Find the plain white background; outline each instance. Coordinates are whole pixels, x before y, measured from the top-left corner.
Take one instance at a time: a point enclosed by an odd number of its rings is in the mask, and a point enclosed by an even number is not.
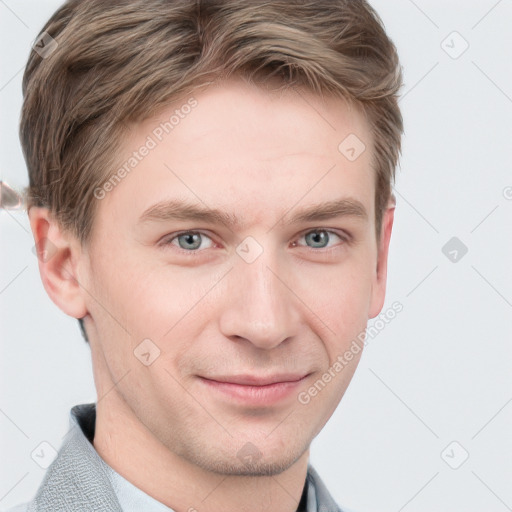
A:
[[[496,511],[512,510],[512,371],[512,272],[512,173],[510,152],[512,135],[512,0],[477,0],[371,0],[399,51],[406,79],[401,102],[406,128],[402,158],[396,184],[397,206],[390,255],[386,309],[395,301],[403,303],[403,311],[370,341],[349,390],[326,427],[312,443],[311,461],[337,501],[359,512]],[[44,441],[58,449],[67,429],[70,406],[95,400],[89,349],[80,336],[76,320],[66,317],[47,297],[40,280],[26,213],[19,211],[0,211],[2,255],[0,278],[1,324],[1,367],[0,422],[2,441],[0,509],[31,499],[45,473],[30,456]],[[28,182],[17,134],[21,100],[21,78],[32,41],[61,1],[53,0],[0,0],[0,40],[2,45],[0,73],[0,178],[20,191]],[[455,236],[458,246],[442,248]],[[469,250],[462,257],[461,243]]]

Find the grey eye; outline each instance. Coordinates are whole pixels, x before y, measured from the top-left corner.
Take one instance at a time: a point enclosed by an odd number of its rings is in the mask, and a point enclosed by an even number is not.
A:
[[[182,249],[189,250],[189,249],[193,250],[198,249],[201,245],[203,235],[200,233],[195,233],[189,232],[191,233],[185,233],[177,236],[176,238],[178,241],[179,245]]]
[[[326,247],[330,240],[331,233],[327,231],[323,230],[315,230],[317,231],[312,231],[304,235],[305,239],[308,244],[311,243],[313,248],[322,248]]]

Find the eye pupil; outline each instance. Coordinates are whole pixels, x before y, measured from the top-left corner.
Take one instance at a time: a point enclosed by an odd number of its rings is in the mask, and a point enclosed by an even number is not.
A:
[[[320,244],[321,247],[325,247],[327,245],[328,239],[328,235],[326,231],[315,231],[308,233],[306,236],[306,241],[309,237],[309,240],[313,242],[315,244]]]
[[[198,233],[186,233],[188,234],[183,234],[178,237],[179,244],[181,248],[186,249],[197,249],[201,244],[200,234]],[[186,240],[185,244],[183,244],[180,242],[184,239]],[[194,236],[196,238],[196,242],[194,245]],[[186,245],[186,244],[192,244],[193,246],[194,247],[190,247],[190,245]]]

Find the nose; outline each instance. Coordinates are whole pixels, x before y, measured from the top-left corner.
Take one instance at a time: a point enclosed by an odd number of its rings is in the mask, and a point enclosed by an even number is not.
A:
[[[258,348],[270,350],[278,346],[287,339],[295,337],[299,332],[300,315],[297,306],[297,298],[290,287],[291,276],[268,251],[264,251],[254,262],[248,263],[241,258],[236,257],[234,267],[228,274],[223,292],[224,299],[221,303],[220,324],[220,329],[224,336],[239,341],[243,339]]]

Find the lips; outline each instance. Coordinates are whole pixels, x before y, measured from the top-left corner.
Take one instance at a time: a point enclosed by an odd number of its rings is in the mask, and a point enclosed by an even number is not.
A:
[[[226,376],[204,377],[208,380],[224,383],[251,386],[266,386],[279,383],[290,382],[295,382],[299,381],[309,374],[305,373],[290,373],[271,376],[260,376],[248,375]]]
[[[214,397],[235,406],[254,407],[269,407],[285,401],[290,401],[298,392],[303,383],[308,377],[309,373],[289,373],[285,374],[278,374],[270,376],[242,375],[218,376],[205,378],[201,377],[199,379],[209,392],[213,393]]]

